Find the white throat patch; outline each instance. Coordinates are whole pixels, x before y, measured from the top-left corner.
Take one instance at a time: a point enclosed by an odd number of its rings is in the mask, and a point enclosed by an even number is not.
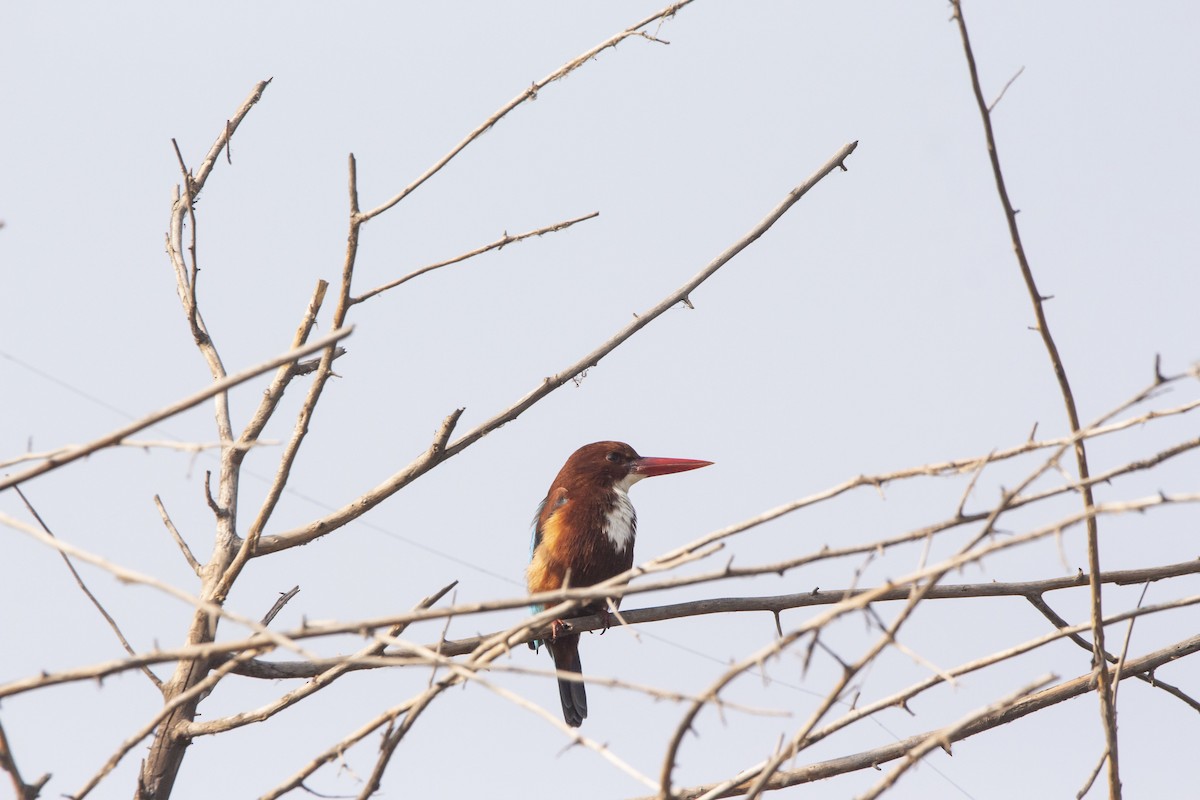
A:
[[[617,553],[622,553],[633,544],[636,528],[636,514],[627,492],[628,486],[642,476],[638,475],[632,482],[627,478],[614,486],[616,498],[614,505],[607,515],[605,521],[603,531],[613,546]]]

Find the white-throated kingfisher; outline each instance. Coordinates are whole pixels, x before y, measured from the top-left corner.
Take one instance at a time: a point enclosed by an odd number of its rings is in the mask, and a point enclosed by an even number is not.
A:
[[[604,581],[632,568],[637,517],[628,495],[629,488],[642,478],[701,468],[713,462],[688,459],[641,457],[626,443],[603,440],[580,448],[568,458],[539,506],[534,527],[527,581],[530,593],[553,591],[566,587],[587,587]],[[582,674],[578,648],[580,634],[560,633],[565,627],[560,619],[551,625],[551,636],[546,643],[558,671]],[[558,685],[565,722],[577,728],[588,714],[584,683],[559,678]],[[580,608],[579,616],[608,612],[605,600],[595,600]],[[535,650],[540,642],[531,642],[529,646]],[[619,605],[619,598],[613,598],[614,606]]]

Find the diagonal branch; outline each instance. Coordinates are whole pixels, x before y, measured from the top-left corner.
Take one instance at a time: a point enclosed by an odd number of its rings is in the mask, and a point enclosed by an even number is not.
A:
[[[35,782],[31,784],[25,784],[12,752],[2,724],[0,724],[0,768],[9,773],[14,789],[14,797],[18,800],[36,800],[40,795],[42,789],[51,777],[51,773],[45,773]]]
[[[533,82],[530,86],[500,108],[471,132],[425,172],[397,194],[379,206],[369,211],[356,214],[357,218],[364,222],[392,208],[438,172],[463,150],[495,125],[509,113],[525,102],[536,99],[538,92],[550,84],[562,79],[606,50],[633,36],[647,36],[641,30],[655,21],[668,19],[693,0],[681,0],[670,5],[614,35],[571,60],[540,80]]]
[[[879,765],[902,757],[932,736],[938,736],[941,730],[933,730],[874,749],[790,770],[778,770],[764,788],[776,790],[861,770],[878,769]],[[1003,711],[975,720],[945,738],[953,743],[1002,726],[1033,713],[1095,690],[1094,672],[1090,672],[1022,699]],[[1200,636],[1195,636],[1129,661],[1121,677],[1126,678],[1134,672],[1145,673],[1183,657],[1200,651]],[[720,798],[742,796],[747,788],[744,782],[709,794],[723,784],[712,784],[676,790],[673,796],[678,799],[705,797]],[[636,800],[653,800],[654,795]],[[1114,672],[1106,669],[1111,679]]]
[[[162,519],[192,570],[198,576],[202,575],[202,567],[170,518],[159,496],[156,494],[153,499]]]
[[[1080,632],[1054,611],[1040,592],[1027,595],[1026,599],[1060,631],[1064,632],[1070,640],[1088,652],[1094,652],[1094,646],[1082,636]],[[1138,674],[1138,678],[1146,683],[1175,697],[1196,711],[1200,711],[1200,703],[1178,687],[1160,680],[1152,674]],[[1104,654],[1108,663],[1117,664],[1118,658],[1106,650]],[[1104,624],[1110,624],[1115,620],[1107,619]],[[1141,581],[1131,580],[1126,583],[1138,583]]]
[[[1015,692],[988,706],[968,715],[957,723],[930,734],[917,745],[907,750],[902,762],[864,794],[860,795],[860,800],[875,800],[898,780],[901,775],[917,763],[927,754],[936,748],[943,747],[949,751],[952,738],[973,724],[977,724],[982,720],[999,715],[1011,708],[1019,701],[1024,700],[1034,691],[1057,679],[1056,675],[1048,675],[1030,683]]]
[[[136,656],[136,653],[120,629],[117,623],[95,596],[88,588],[66,553],[60,550],[59,554],[78,585],[88,599],[104,618],[118,639],[124,650],[131,656]],[[48,537],[57,538],[19,487],[13,487],[29,512],[34,518]],[[162,688],[162,682],[148,666],[142,665],[141,670],[160,692]]]
[[[385,649],[386,643],[381,641],[373,643],[346,659],[340,659],[338,663],[314,675],[310,681],[303,686],[286,694],[269,704],[253,711],[243,712],[227,717],[200,722],[189,722],[183,732],[190,738],[218,733],[267,719],[329,685],[354,667],[355,661],[366,657],[380,655]],[[421,610],[429,608],[435,604],[456,585],[457,580],[422,600],[415,607]],[[392,626],[388,633],[388,637],[398,637],[410,623],[402,622]],[[233,667],[239,672],[244,663]]]
[[[254,657],[258,651],[252,650],[243,653],[208,673],[204,678],[183,691],[169,698],[150,720],[126,739],[102,766],[80,790],[69,796],[74,800],[81,800],[101,782],[138,743],[153,733],[158,726],[179,707],[199,696],[210,692],[220,680],[235,670],[238,664]]]
[[[498,239],[488,244],[446,260],[441,261],[421,267],[399,278],[368,291],[352,299],[351,304],[357,304],[384,292],[397,287],[425,273],[461,262],[493,250],[498,250],[510,244],[517,243],[529,238],[563,230],[576,224],[599,216],[599,212],[593,212],[586,215],[563,221],[515,235],[510,235],[506,232]]]
[[[128,436],[185,411],[216,395],[220,394],[265,372],[323,349],[351,334],[354,328],[349,327],[332,332],[308,345],[288,351],[256,366],[214,382],[205,388],[175,403],[115,430],[91,442],[59,451],[42,463],[16,474],[0,478],[0,490],[14,486],[105,448],[120,444]]]
[[[844,146],[808,179],[793,189],[773,210],[742,237],[671,294],[626,325],[608,340],[555,375],[545,378],[539,386],[512,405],[468,432],[442,450],[432,448],[378,486],[345,506],[304,526],[260,539],[255,556],[271,553],[308,543],[356,519],[443,461],[457,454],[490,432],[517,418],[525,411],[588,368],[592,367],[648,324],[679,303],[688,299],[689,294],[768,230],[801,198],[834,169],[846,169],[844,161],[857,148],[857,141]]]
[[[980,113],[997,190],[1005,215],[1015,255],[1031,301],[1037,322],[1037,328],[1051,361],[1064,403],[1072,433],[1081,430],[1075,401],[1065,368],[1050,330],[1044,310],[1044,297],[1038,289],[1022,243],[1015,210],[1010,201],[999,159],[989,108],[984,98],[960,0],[952,0],[956,20],[961,36],[973,91]],[[1102,688],[1099,692],[1100,708],[1108,754],[1108,775],[1110,798],[1117,800],[1122,796],[1119,772],[1116,708],[1107,670],[1103,669],[1105,651],[1101,591],[1097,583],[1091,585],[1091,612],[1094,623],[1093,636],[1093,663]],[[1085,445],[1081,438],[1074,445],[1077,469],[1082,486],[1081,493],[1085,510],[1092,509],[1094,501],[1090,485],[1086,484],[1089,474]],[[1093,575],[1100,574],[1098,531],[1095,516],[1089,516],[1087,524],[1088,571]]]

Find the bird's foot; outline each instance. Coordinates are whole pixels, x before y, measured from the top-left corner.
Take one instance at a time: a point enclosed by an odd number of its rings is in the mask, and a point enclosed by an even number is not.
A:
[[[549,641],[556,642],[559,637],[569,632],[570,628],[569,624],[560,619],[556,619],[550,623],[550,634]]]
[[[604,635],[610,627],[612,618],[611,612],[606,607],[599,612],[603,621],[603,626],[601,630],[601,635]]]

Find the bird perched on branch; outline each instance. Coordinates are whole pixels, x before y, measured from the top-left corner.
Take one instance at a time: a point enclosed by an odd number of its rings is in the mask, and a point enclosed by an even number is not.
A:
[[[586,445],[571,455],[558,474],[538,509],[533,534],[530,565],[527,570],[527,588],[533,593],[596,585],[632,567],[637,516],[627,494],[630,487],[642,478],[695,469],[710,465],[709,461],[686,459],[642,457],[626,443],[606,441]],[[578,633],[573,634],[561,619],[551,624],[551,635],[546,643],[558,671],[581,674]],[[560,678],[558,684],[564,718],[569,726],[578,727],[588,714],[584,683]],[[607,612],[605,600],[595,600],[580,609],[579,616]],[[540,642],[531,642],[529,647],[536,649]],[[534,606],[535,614],[545,607]]]

